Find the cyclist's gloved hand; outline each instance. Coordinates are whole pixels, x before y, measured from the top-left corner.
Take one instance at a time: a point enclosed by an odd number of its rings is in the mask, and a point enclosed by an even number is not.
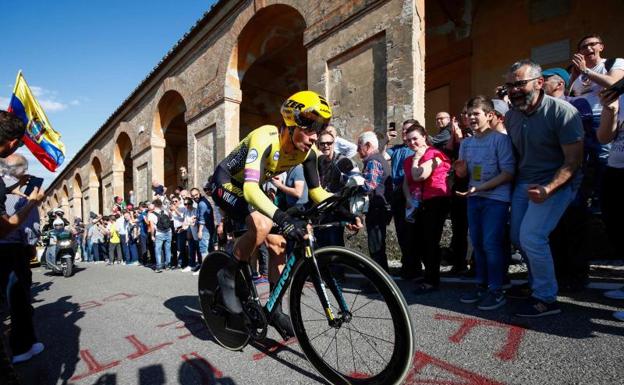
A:
[[[273,217],[274,222],[280,227],[282,234],[288,238],[299,241],[303,241],[304,237],[306,234],[306,223],[302,221],[296,219],[290,216],[281,210],[277,210]]]

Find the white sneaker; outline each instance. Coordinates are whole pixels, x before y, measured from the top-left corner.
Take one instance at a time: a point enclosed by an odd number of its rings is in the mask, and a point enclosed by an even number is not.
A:
[[[197,271],[192,273],[193,276],[198,276],[200,274],[200,270]]]
[[[23,362],[30,360],[33,356],[37,355],[43,351],[44,350],[44,346],[42,343],[38,342],[34,344],[33,344],[29,351],[26,352],[22,354],[14,356],[11,363],[15,364]]]
[[[189,266],[186,267],[180,271],[187,272],[188,272],[192,270],[193,269]]]
[[[616,299],[620,300],[624,299],[624,289],[620,288],[620,289],[608,291],[604,293],[604,296],[611,299]]]

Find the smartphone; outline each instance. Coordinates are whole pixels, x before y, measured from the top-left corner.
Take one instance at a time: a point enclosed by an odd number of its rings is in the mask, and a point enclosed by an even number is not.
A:
[[[395,122],[390,122],[389,125],[389,129],[387,130],[392,131],[396,131],[396,126]]]
[[[43,178],[35,177],[36,176],[31,176],[28,181],[25,187],[24,192],[25,195],[28,196],[32,193],[35,187],[41,188],[40,187],[42,186],[43,182]]]

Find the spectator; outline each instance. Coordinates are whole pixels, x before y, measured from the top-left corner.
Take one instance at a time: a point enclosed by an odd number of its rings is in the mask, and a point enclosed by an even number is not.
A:
[[[303,168],[301,165],[297,165],[286,172],[284,180],[283,182],[279,175],[272,178],[272,183],[277,189],[277,194],[281,195],[280,204],[282,210],[295,206],[303,207],[307,204],[309,199],[307,186],[304,175]]]
[[[199,253],[199,244],[197,218],[197,211],[191,198],[186,198],[184,202],[184,227],[187,233],[188,249],[188,264],[183,271],[197,271],[196,268],[201,262],[201,256]]]
[[[617,256],[624,256],[624,249],[620,238],[624,232],[624,203],[621,197],[622,185],[624,178],[624,112],[622,108],[624,97],[606,96],[602,94],[601,99],[604,107],[601,113],[601,123],[597,134],[601,143],[612,143],[602,191],[603,217],[610,242]],[[605,292],[606,297],[614,299],[624,299],[624,288]],[[624,322],[624,311],[618,311],[613,314],[616,319]]]
[[[179,196],[177,196],[172,199],[170,209],[172,215],[175,238],[176,262],[174,265],[183,268],[188,267],[187,244],[187,230],[184,226],[184,208]]]
[[[178,171],[178,187],[180,191],[176,193],[179,194],[181,190],[185,190],[189,188],[188,181],[188,172],[186,167],[185,166],[181,166]]]
[[[6,292],[10,311],[11,326],[9,334],[9,342],[13,356],[12,360],[13,364],[26,361],[38,354],[44,349],[43,343],[37,342],[32,311],[30,289],[32,282],[32,276],[29,265],[32,256],[36,251],[35,246],[39,238],[39,216],[36,210],[31,210],[26,219],[18,228],[0,239],[0,251],[5,258],[1,263],[9,266],[0,272],[0,287]],[[7,157],[3,162],[8,170],[8,175],[4,175],[3,178],[11,177],[20,181],[14,193],[7,194],[5,206],[8,215],[12,215],[27,203],[27,199],[18,189],[29,179],[26,173],[28,169],[28,161],[22,154],[14,154]]]
[[[587,257],[587,243],[589,216],[587,208],[587,202],[591,197],[584,188],[579,188],[573,201],[568,207],[549,237],[551,250],[559,292],[569,291],[578,291],[584,288],[589,276],[589,265]],[[546,95],[556,98],[560,98],[568,101],[577,109],[580,114],[585,134],[584,146],[585,154],[593,152],[592,147],[588,145],[597,141],[593,124],[593,115],[591,106],[584,97],[565,97],[565,91],[569,84],[569,73],[562,68],[550,68],[542,72],[544,79],[544,90]],[[583,172],[583,181],[580,186],[589,186],[593,183],[588,176],[594,174]],[[586,158],[584,158],[583,171],[587,165]]]
[[[80,261],[86,261],[87,259],[83,245],[83,241],[85,230],[84,226],[82,222],[81,218],[77,217],[74,220],[74,224],[73,228],[72,235],[74,239],[75,251],[73,252],[77,253],[80,252]]]
[[[331,125],[326,127],[325,131],[329,132],[333,136],[335,140],[335,152],[344,156],[348,158],[353,158],[357,153],[357,145],[339,136],[335,127]]]
[[[90,236],[91,228],[93,224],[91,220],[89,220],[86,225],[84,235],[84,250],[85,254],[82,257],[82,261],[85,262],[92,262],[93,260],[92,248],[92,244]]]
[[[390,206],[387,197],[390,193],[392,188],[391,174],[390,167],[387,161],[379,151],[379,145],[377,137],[373,131],[366,131],[358,137],[358,153],[363,162],[363,176],[365,180],[364,190],[370,194],[370,200],[368,212],[366,214],[366,224],[368,239],[368,247],[371,258],[388,272],[388,264],[386,254],[386,228],[391,218]]]
[[[122,260],[128,264],[132,262],[130,262],[129,248],[128,244],[129,242],[127,230],[128,224],[125,208],[120,212],[114,215],[116,228],[118,232],[120,240]]]
[[[509,109],[508,103],[500,99],[491,99],[494,106],[494,114],[491,121],[490,126],[493,130],[503,134],[507,134],[507,131],[504,122],[505,115]]]
[[[155,270],[157,273],[161,273],[163,268],[167,269],[171,261],[172,222],[170,213],[163,208],[163,203],[158,199],[153,200],[154,211],[148,215],[153,227],[152,239],[154,243],[156,262]],[[165,255],[165,259],[164,264],[162,260],[163,248]]]
[[[445,219],[449,210],[449,189],[447,185],[447,178],[451,165],[450,160],[446,154],[432,146],[424,127],[415,124],[407,131],[407,140],[410,148],[416,153],[405,160],[404,165],[407,185],[412,196],[420,187],[421,204],[415,221],[418,225],[419,238],[414,237],[413,241],[420,241],[423,245],[415,244],[411,249],[415,250],[421,247],[423,254],[423,260],[425,268],[424,281],[416,286],[416,293],[421,295],[438,289],[440,278],[440,251],[439,244]]]
[[[139,237],[137,246],[139,253],[139,262],[144,265],[148,265],[150,258],[149,250],[148,245],[148,239],[151,239],[148,224],[148,206],[146,202],[141,202],[139,205],[138,213],[136,218],[136,222],[138,226],[139,232]]]
[[[320,150],[321,154],[318,159],[318,169],[321,186],[327,191],[334,193],[339,192],[344,185],[344,180],[343,175],[336,164],[342,159],[349,159],[343,155],[335,152],[335,138],[329,131],[323,131],[319,137],[317,145]],[[318,229],[315,232],[317,243],[319,247],[328,246],[344,246],[344,226],[335,226],[330,228]],[[338,219],[333,216],[325,217],[325,223],[333,222]]]
[[[190,192],[193,200],[197,206],[198,239],[199,245],[200,260],[194,273],[198,273],[202,260],[207,256],[210,251],[213,251],[214,245],[212,242],[212,234],[215,230],[214,219],[214,213],[213,208],[209,201],[204,197],[202,197],[199,189],[193,188]]]
[[[495,115],[493,102],[483,96],[478,96],[468,101],[467,105],[474,136],[463,140],[460,149],[459,158],[455,163],[455,171],[458,177],[469,177],[468,191],[456,193],[461,196],[467,196],[468,221],[471,239],[475,254],[477,289],[473,292],[460,297],[461,303],[476,303],[479,310],[492,310],[502,306],[506,303],[502,288],[507,266],[505,231],[508,220],[511,194],[511,183],[515,169],[515,163],[511,141],[508,136],[492,129],[491,125]]]
[[[604,87],[608,87],[624,77],[624,59],[605,59],[601,57],[605,46],[600,36],[592,34],[582,38],[577,45],[578,52],[573,55],[572,62],[571,86],[570,90],[571,95],[586,99],[592,109],[593,120],[591,136],[586,137],[585,147],[587,152],[586,156],[588,163],[588,167],[594,168],[594,175],[592,185],[593,190],[591,195],[592,201],[592,208],[595,213],[601,212],[600,199],[602,182],[609,155],[609,144],[600,144],[595,135],[600,123],[602,107],[599,97],[599,93]]]
[[[430,137],[431,144],[436,148],[442,151],[444,151],[447,144],[452,137],[453,130],[451,117],[449,113],[444,111],[436,113],[435,124],[438,131],[435,135]]]
[[[127,257],[127,265],[134,265],[138,264],[138,247],[140,232],[133,211],[127,211],[123,214],[125,220],[126,228],[126,232],[127,248],[128,252]]]
[[[415,250],[410,250],[408,238],[413,235],[406,232],[408,228],[405,215],[406,201],[403,192],[404,171],[403,164],[406,158],[414,154],[413,150],[408,147],[407,142],[407,131],[413,124],[420,124],[414,119],[410,119],[403,122],[402,129],[402,144],[395,145],[387,149],[386,152],[390,159],[392,178],[392,189],[390,202],[397,238],[401,251],[401,276],[405,279],[413,279],[422,276],[422,267],[420,258],[414,258]]]
[[[133,190],[129,190],[128,195],[128,204],[132,205],[134,209],[135,206],[136,208],[137,201],[136,203],[136,198],[134,194]]]
[[[103,261],[105,259],[105,255],[102,250],[104,241],[104,233],[102,229],[100,218],[96,218],[92,219],[92,225],[89,230],[88,237],[90,240],[91,245],[92,261],[95,262]]]
[[[528,263],[532,296],[515,314],[524,317],[538,317],[561,313],[556,298],[558,290],[548,236],[552,231],[575,195],[580,176],[577,171],[582,161],[583,146],[582,141],[583,137],[582,124],[578,111],[567,102],[545,95],[543,89],[543,79],[540,66],[528,60],[523,60],[513,64],[508,72],[506,86],[512,106],[505,118],[507,128],[517,155],[517,178],[512,197],[511,222],[511,238],[513,243],[523,251]],[[507,295],[515,295],[512,289]]]
[[[108,223],[106,228],[109,239],[109,258],[108,265],[115,264],[115,258],[120,265],[123,261],[123,257],[121,245],[121,238],[117,224],[117,220],[121,215],[118,213],[109,217],[108,218]]]

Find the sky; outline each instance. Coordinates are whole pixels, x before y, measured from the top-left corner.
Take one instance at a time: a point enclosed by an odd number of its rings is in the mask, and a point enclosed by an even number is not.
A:
[[[0,15],[0,32],[3,42],[0,52],[0,109],[7,109],[17,73],[21,69],[26,80],[45,111],[53,128],[61,134],[66,150],[64,164],[54,173],[48,171],[23,147],[17,150],[29,159],[29,173],[44,178],[44,186],[48,185],[175,44],[216,1],[212,0],[186,0],[170,1],[160,0],[104,1],[60,0],[56,1],[42,0],[18,1],[0,0],[3,6]]]

